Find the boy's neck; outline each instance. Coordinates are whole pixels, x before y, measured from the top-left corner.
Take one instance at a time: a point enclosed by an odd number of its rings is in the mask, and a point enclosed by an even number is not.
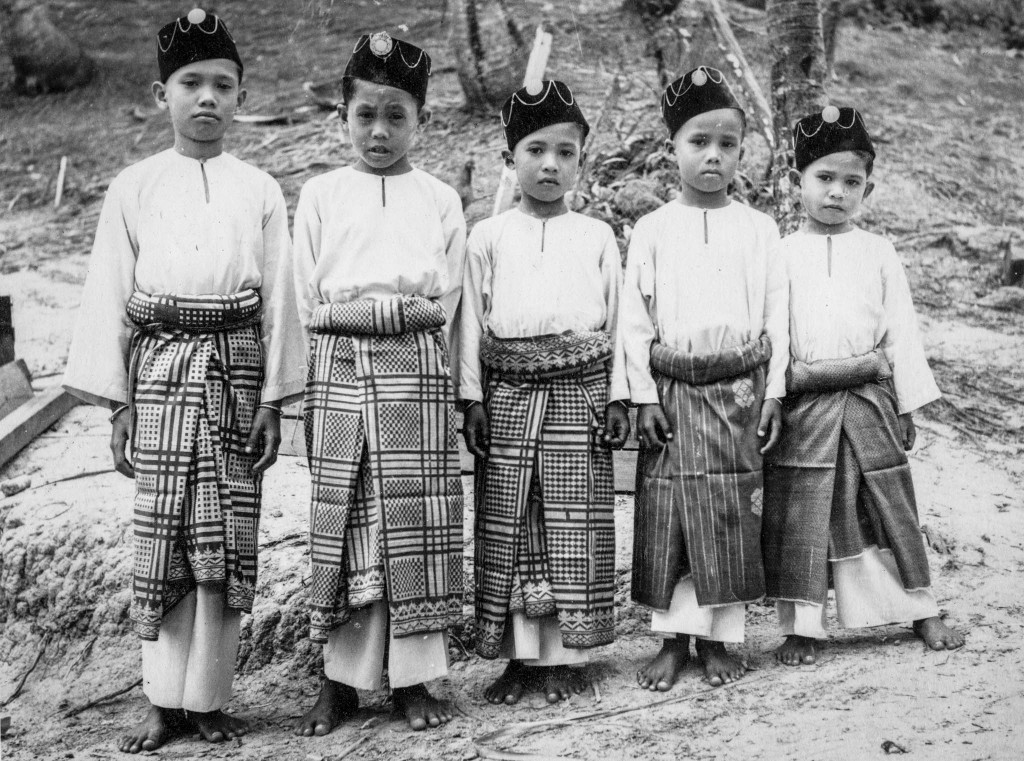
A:
[[[714,209],[723,208],[729,205],[730,200],[726,189],[710,193],[704,192],[685,183],[682,183],[681,192],[678,200],[682,205],[702,209]]]
[[[223,140],[221,139],[215,141],[201,142],[187,139],[179,135],[175,135],[174,149],[179,154],[192,159],[200,161],[204,161],[215,157],[219,155],[223,152]]]
[[[807,234],[831,236],[842,234],[853,230],[855,226],[850,219],[838,224],[832,225],[826,224],[807,215],[801,229]]]
[[[542,219],[547,219],[565,214],[569,211],[563,196],[553,201],[547,202],[536,199],[524,193],[521,198],[518,207],[521,212],[530,216]]]
[[[357,171],[368,174],[384,177],[401,175],[412,171],[412,166],[407,155],[403,155],[400,159],[387,167],[381,168],[376,168],[369,165],[360,157],[352,167]]]

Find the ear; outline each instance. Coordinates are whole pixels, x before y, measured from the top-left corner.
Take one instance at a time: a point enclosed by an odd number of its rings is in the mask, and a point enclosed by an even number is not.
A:
[[[670,138],[666,138],[664,142],[664,147],[666,151],[670,154],[674,154],[675,150],[675,146],[674,141]]]
[[[429,107],[425,106],[419,109],[417,116],[417,125],[420,130],[424,129],[430,121],[432,117],[432,113]]]
[[[798,188],[801,187],[802,173],[794,168],[790,168],[789,171],[789,179],[793,186]]]
[[[241,110],[247,98],[247,90],[241,87],[238,91],[236,106],[236,110]]]
[[[512,152],[506,149],[501,152],[504,164],[507,168],[511,169],[515,169],[515,161],[514,156]]]
[[[862,199],[863,200],[870,196],[875,186],[875,185],[871,180],[867,181]]]
[[[738,162],[742,162],[743,158],[745,154],[745,148],[743,144],[741,143],[740,149],[739,151]]]
[[[155,81],[152,85],[151,89],[156,104],[159,109],[164,110],[168,108],[166,97],[166,86],[163,82]]]
[[[337,112],[339,116],[341,122],[344,126],[348,127],[348,109],[347,105],[343,103],[339,103],[337,106]]]
[[[582,169],[587,157],[587,152],[581,150],[578,165],[578,169]]]

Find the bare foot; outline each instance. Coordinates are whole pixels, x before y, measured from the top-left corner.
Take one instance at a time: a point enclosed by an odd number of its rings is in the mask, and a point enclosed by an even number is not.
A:
[[[244,735],[248,730],[248,723],[242,719],[219,710],[205,713],[193,712],[188,712],[187,717],[196,727],[203,739],[213,743],[218,743]]]
[[[416,731],[421,731],[428,727],[438,727],[452,720],[452,715],[446,706],[430,694],[424,684],[413,686],[393,689],[393,698],[396,708],[403,712],[411,728]]]
[[[913,630],[931,649],[936,650],[956,649],[964,645],[965,639],[961,634],[947,625],[937,616],[918,620],[913,622]]]
[[[323,736],[328,734],[343,721],[355,714],[359,706],[358,696],[355,689],[350,686],[324,678],[318,699],[314,706],[299,719],[294,726],[294,734],[300,736]]]
[[[126,753],[139,753],[143,751],[153,751],[161,747],[180,732],[185,721],[184,713],[179,709],[173,709],[163,708],[151,705],[144,719],[137,724],[129,733],[123,736],[118,746],[119,750]]]
[[[525,690],[528,679],[527,668],[518,660],[512,659],[509,663],[502,675],[497,678],[492,684],[485,689],[484,696],[491,704],[502,704],[513,705],[520,700]]]
[[[673,686],[689,659],[689,645],[690,639],[688,635],[683,635],[676,638],[665,638],[661,649],[657,655],[637,672],[637,679],[640,686],[653,691],[668,691]]]
[[[715,687],[740,679],[747,670],[742,661],[729,654],[725,648],[724,643],[697,638],[696,643],[696,649],[697,655],[704,667],[706,677],[710,685]]]
[[[816,644],[815,639],[798,635],[788,635],[784,643],[776,650],[776,659],[784,665],[791,666],[808,665],[816,662]]]
[[[548,702],[553,704],[563,700],[567,700],[574,694],[581,694],[590,684],[582,668],[572,668],[565,666],[555,666],[548,668],[544,677],[542,689]]]

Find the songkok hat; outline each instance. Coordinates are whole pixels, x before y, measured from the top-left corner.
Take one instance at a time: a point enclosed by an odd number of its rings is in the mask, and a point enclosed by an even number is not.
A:
[[[355,78],[400,89],[410,93],[420,106],[425,102],[431,66],[430,56],[422,49],[410,43],[391,37],[385,30],[373,34],[363,35],[358,39],[344,73],[345,80]]]
[[[213,59],[227,59],[236,63],[241,77],[243,66],[234,41],[224,22],[214,14],[195,8],[186,15],[168,24],[159,30],[157,55],[161,82],[165,83],[176,70],[199,61]]]
[[[525,137],[547,126],[560,123],[576,123],[582,128],[582,140],[585,141],[589,130],[589,125],[578,105],[570,88],[564,82],[553,80],[542,80],[536,91],[531,93],[530,87],[523,87],[512,94],[504,104],[501,110],[501,120],[509,150],[514,150],[516,145]]]
[[[819,113],[811,114],[798,121],[793,130],[793,140],[796,168],[800,172],[816,160],[834,153],[849,151],[864,151],[874,158],[875,152],[862,117],[855,109],[848,107],[839,108],[829,105]]]
[[[672,137],[690,119],[703,113],[715,110],[729,108],[738,110],[743,114],[742,108],[721,71],[712,67],[699,66],[673,82],[666,88],[661,100],[663,117]]]

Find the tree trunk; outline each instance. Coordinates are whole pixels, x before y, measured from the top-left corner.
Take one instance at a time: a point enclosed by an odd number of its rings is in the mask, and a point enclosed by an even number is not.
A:
[[[33,95],[50,92],[61,92],[85,85],[91,80],[95,72],[95,65],[76,42],[58,29],[51,20],[44,0],[0,0],[0,19],[3,29],[3,34],[15,71],[14,89],[19,93]]]
[[[820,0],[821,4],[822,31],[826,63],[827,76],[829,80],[834,79],[834,72],[835,54],[838,37],[839,26],[842,16],[842,10],[843,0]]]
[[[817,0],[768,0],[766,9],[768,34],[772,58],[771,85],[773,124],[776,141],[772,175],[772,187],[777,206],[775,215],[783,235],[791,231],[797,224],[795,203],[791,193],[789,170],[792,165],[792,127],[798,119],[824,107],[828,103],[824,86],[826,70],[820,11]]]
[[[503,104],[510,94],[521,87],[532,42],[525,37],[510,9],[511,0],[454,0],[451,5],[452,14],[451,43],[456,60],[457,73],[470,111],[492,112]]]

